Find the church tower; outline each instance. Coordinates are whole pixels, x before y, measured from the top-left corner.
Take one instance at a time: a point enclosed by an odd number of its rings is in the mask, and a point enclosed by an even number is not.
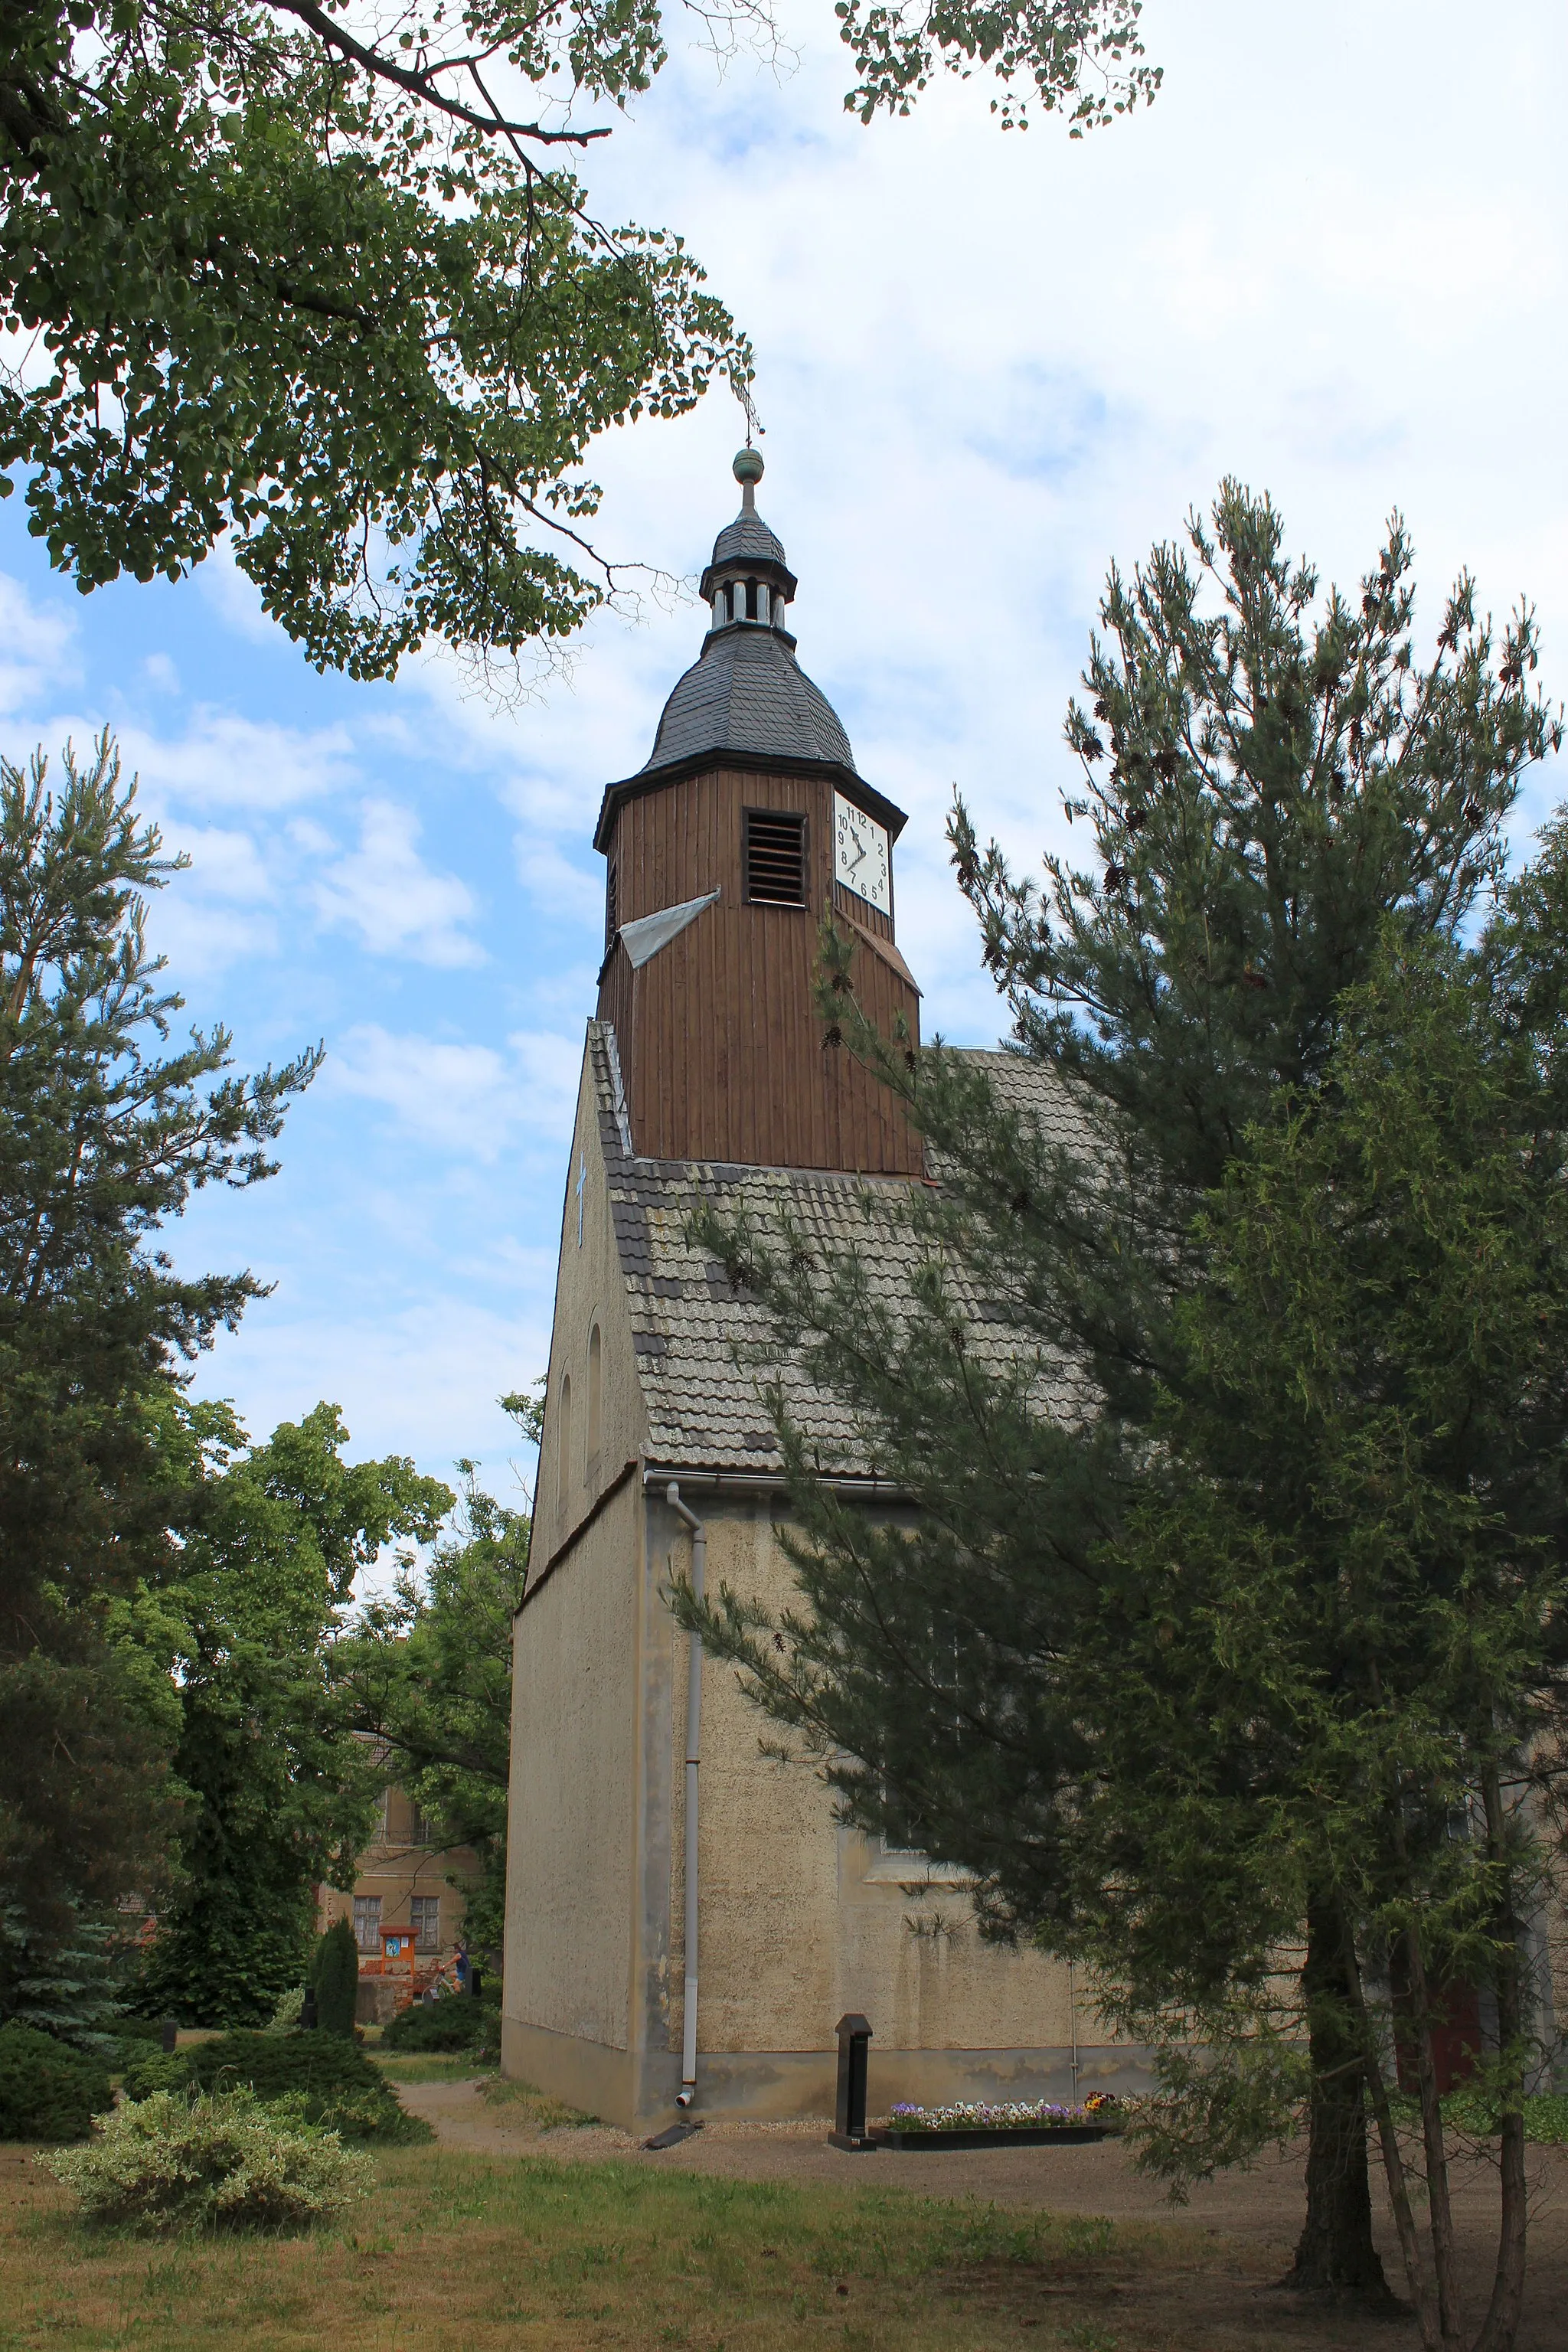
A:
[[[777,1348],[760,1303],[697,1239],[699,1214],[714,1206],[772,1246],[798,1234],[826,1255],[855,1253],[873,1313],[901,1311],[910,1265],[868,1211],[923,1176],[920,1140],[885,1091],[829,1034],[814,989],[824,919],[852,942],[856,995],[886,1036],[918,1034],[919,994],[895,939],[894,853],[904,815],[860,776],[840,720],[798,664],[788,620],[796,585],[783,547],[754,509],[762,459],[749,447],[734,459],[742,511],[720,534],[701,583],[710,620],[700,656],[669,694],[647,765],[606,791],[595,838],[606,861],[605,951],[587,1034],[560,1230],[554,1310],[526,1587],[516,1617],[501,2064],[506,2074],[640,2134],[676,2116],[832,2116],[837,2020],[855,2011],[873,2021],[872,2102],[1066,2097],[1124,2084],[1129,2053],[1095,2043],[1065,1967],[983,1938],[963,1874],[846,1826],[814,1769],[769,1756],[739,1675],[673,1622],[670,1580],[685,1574],[773,1613],[802,1605],[791,1547],[793,1496],[773,1413],[775,1394],[832,1476],[839,1502],[886,1526],[914,1507],[886,1476],[856,1415]],[[1050,1131],[1066,1131],[1072,1111],[1037,1063],[984,1055],[993,1080]],[[977,1310],[973,1346],[1004,1363],[1016,1338]]]
[[[919,992],[895,941],[893,851],[905,814],[859,776],[846,732],[825,697],[799,667],[787,620],[797,585],[780,541],[755,509],[763,457],[748,446],[733,460],[742,509],[719,535],[700,587],[710,618],[700,656],[670,693],[645,767],[605,791],[595,840],[606,860],[606,948],[599,982],[598,1019],[614,1027],[634,1152],[653,1159],[914,1176],[921,1167],[920,1142],[885,1090],[847,1054],[826,1043],[812,985],[824,916],[854,941],[857,996],[887,1036],[901,1023],[918,1039]]]

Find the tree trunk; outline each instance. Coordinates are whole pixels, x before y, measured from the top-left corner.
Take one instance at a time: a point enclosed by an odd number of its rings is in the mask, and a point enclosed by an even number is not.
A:
[[[1310,1903],[1302,1983],[1309,2024],[1310,2095],[1306,2216],[1291,2270],[1280,2284],[1291,2290],[1321,2294],[1375,2312],[1398,2309],[1373,2238],[1363,2063],[1359,2028],[1347,2000],[1341,1926],[1331,1900]]]
[[[1521,2315],[1526,2273],[1528,2193],[1524,2150],[1522,2058],[1527,2025],[1519,1923],[1513,1898],[1514,1876],[1509,1866],[1509,1829],[1496,1759],[1489,1759],[1481,1775],[1489,1860],[1500,1865],[1499,1945],[1496,1978],[1500,2054],[1520,2071],[1505,2099],[1500,2148],[1501,2205],[1499,2251],[1492,2294],[1475,2352],[1513,2352]]]
[[[1403,1937],[1413,2023],[1402,2038],[1414,2059],[1417,2080],[1426,2162],[1429,2234],[1433,2252],[1441,2339],[1445,2347],[1458,2347],[1463,2333],[1444,2129],[1432,2037],[1433,1995],[1427,1979],[1419,1933],[1413,1925]]]

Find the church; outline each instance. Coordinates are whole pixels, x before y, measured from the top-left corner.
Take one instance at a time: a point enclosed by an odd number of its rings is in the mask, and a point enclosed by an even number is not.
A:
[[[691,2115],[760,2119],[833,2115],[839,2016],[858,2011],[871,2022],[869,2103],[1084,2096],[1139,2082],[1138,2053],[1110,2042],[1062,1963],[980,1940],[962,1874],[843,1827],[816,1771],[763,1753],[770,1727],[724,1665],[675,1625],[663,1594],[675,1573],[779,1606],[793,1578],[777,1537],[790,1507],[781,1462],[746,1351],[763,1336],[759,1313],[685,1234],[692,1206],[708,1198],[768,1229],[784,1212],[829,1247],[860,1234],[863,1188],[931,1181],[919,1136],[850,1055],[826,1050],[812,985],[824,911],[854,944],[857,994],[886,1034],[900,1018],[919,1037],[920,988],[897,939],[895,853],[905,815],[858,772],[843,725],[795,660],[795,575],[754,502],[763,460],[750,446],[734,459],[742,509],[719,535],[700,586],[710,617],[700,657],[669,694],[647,764],[605,791],[594,842],[605,861],[605,940],[595,1018],[589,1022],[565,1194],[530,1568],[516,1625],[502,2070],[631,2131]],[[791,1411],[870,1509],[897,1515],[901,1499],[864,1468],[837,1406],[785,1374]],[[1066,1115],[1042,1072],[993,1055],[996,1073],[1046,1126]]]

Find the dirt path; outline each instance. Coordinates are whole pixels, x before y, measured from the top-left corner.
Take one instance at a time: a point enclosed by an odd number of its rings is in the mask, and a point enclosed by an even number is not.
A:
[[[537,2130],[521,2107],[485,2099],[479,2081],[398,2085],[405,2105],[431,2122],[442,2146],[500,2157],[543,2156],[568,2161],[623,2160],[702,2174],[967,2199],[1170,2226],[1209,2241],[1215,2273],[1203,2294],[1211,2302],[1214,2345],[1311,2346],[1311,2352],[1361,2352],[1369,2341],[1395,2352],[1417,2340],[1412,2325],[1349,2327],[1260,2292],[1286,2270],[1302,2215],[1301,2155],[1296,2151],[1199,2189],[1185,2208],[1173,2213],[1159,2189],[1135,2173],[1117,2141],[1073,2147],[848,2156],[826,2145],[826,2123],[758,2125],[712,2123],[678,2148],[653,2153],[626,2135],[603,2125]],[[1532,2187],[1530,2291],[1520,2352],[1568,2352],[1568,2148],[1530,2150]],[[1495,2257],[1496,2179],[1489,2166],[1479,2164],[1457,2172],[1455,2204],[1470,2297],[1479,2320]],[[1391,2284],[1401,2278],[1397,2249],[1374,2173],[1380,2242]]]

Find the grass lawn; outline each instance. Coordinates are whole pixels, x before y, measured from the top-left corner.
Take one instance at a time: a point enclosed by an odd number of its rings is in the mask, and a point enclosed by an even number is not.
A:
[[[309,2352],[352,2343],[359,2352],[578,2352],[578,2347],[693,2347],[693,2352],[982,2352],[982,2347],[1063,2347],[1077,2352],[1140,2352],[1152,2339],[1118,2323],[1116,2287],[1150,2270],[1187,2271],[1194,2260],[1182,2234],[934,2200],[900,2191],[859,2193],[661,2172],[646,2166],[489,2158],[424,2147],[377,2155],[378,2192],[344,2228],[302,2239],[157,2240],[83,2230],[69,2199],[19,2147],[0,2148],[0,2352]]]
[[[388,2081],[396,2084],[463,2081],[499,2073],[499,2059],[476,2058],[472,2053],[411,2053],[407,2055],[369,2050],[367,2053]]]

